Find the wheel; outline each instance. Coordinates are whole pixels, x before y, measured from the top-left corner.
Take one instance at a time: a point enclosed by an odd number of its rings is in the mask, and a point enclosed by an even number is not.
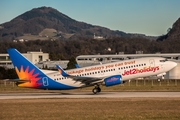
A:
[[[97,88],[99,93],[100,91],[101,93],[101,88],[100,87]]]
[[[99,93],[98,92],[98,88],[95,88],[91,91],[95,94]]]
[[[95,94],[98,94],[96,93],[101,92],[101,88],[100,87],[96,87],[91,91]]]

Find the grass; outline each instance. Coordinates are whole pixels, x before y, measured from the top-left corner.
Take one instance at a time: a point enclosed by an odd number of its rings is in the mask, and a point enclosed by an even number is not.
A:
[[[101,120],[151,120],[180,120],[180,98],[92,98],[72,99],[64,98],[58,99],[53,98],[51,99],[28,99],[0,100],[0,120],[25,120],[23,119],[30,120],[34,119],[37,120],[67,120],[65,119],[74,120],[92,120],[96,119]],[[149,80],[144,81],[143,79],[138,81],[134,81],[128,82],[124,84],[110,87],[101,86],[102,92],[105,91],[180,91],[180,80],[162,80],[160,83],[156,80],[151,81]],[[24,88],[20,88],[12,83],[5,83],[1,81],[0,84],[0,93],[23,92],[51,92],[53,91],[40,90]],[[87,88],[71,90],[69,91],[76,91],[80,92],[87,91],[91,92],[93,87],[89,87]]]
[[[42,40],[46,40],[50,38],[44,37],[40,37],[39,35],[35,35],[25,34],[24,35],[17,38],[18,39],[31,40],[39,40],[37,39]]]
[[[57,32],[55,29],[51,29],[47,28],[45,29],[39,33],[39,35],[24,34],[23,36],[18,37],[18,39],[31,40],[38,40],[36,39],[43,40],[47,40],[51,38],[57,38],[55,36],[57,35],[56,31]]]
[[[0,119],[3,120],[25,120],[23,119],[30,120],[34,119],[37,120],[64,120],[66,119],[73,120],[121,120],[119,119],[128,120],[170,120],[168,119],[175,120],[180,120],[180,101],[179,103],[180,98],[112,98],[93,98],[91,99],[32,99],[10,100],[0,100]]]
[[[39,35],[51,37],[53,37],[57,35],[57,31],[54,29],[47,28],[45,29],[39,33]]]

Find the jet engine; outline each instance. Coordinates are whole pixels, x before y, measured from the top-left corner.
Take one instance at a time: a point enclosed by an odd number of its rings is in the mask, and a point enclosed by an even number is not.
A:
[[[122,81],[121,76],[122,75],[113,75],[115,76],[111,76],[104,79],[104,83],[107,87],[110,86],[116,85],[124,83],[124,81]]]

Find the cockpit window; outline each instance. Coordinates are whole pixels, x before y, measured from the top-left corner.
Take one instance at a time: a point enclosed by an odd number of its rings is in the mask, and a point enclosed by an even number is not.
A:
[[[165,60],[160,60],[160,62],[165,62]]]
[[[166,59],[162,60],[159,61],[161,62],[166,62],[168,60]]]

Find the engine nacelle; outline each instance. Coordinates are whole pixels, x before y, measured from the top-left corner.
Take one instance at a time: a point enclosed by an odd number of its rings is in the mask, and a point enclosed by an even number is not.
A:
[[[113,75],[115,76],[111,76],[104,79],[104,82],[107,87],[110,86],[111,86],[123,83],[123,81],[121,79],[121,75]]]

